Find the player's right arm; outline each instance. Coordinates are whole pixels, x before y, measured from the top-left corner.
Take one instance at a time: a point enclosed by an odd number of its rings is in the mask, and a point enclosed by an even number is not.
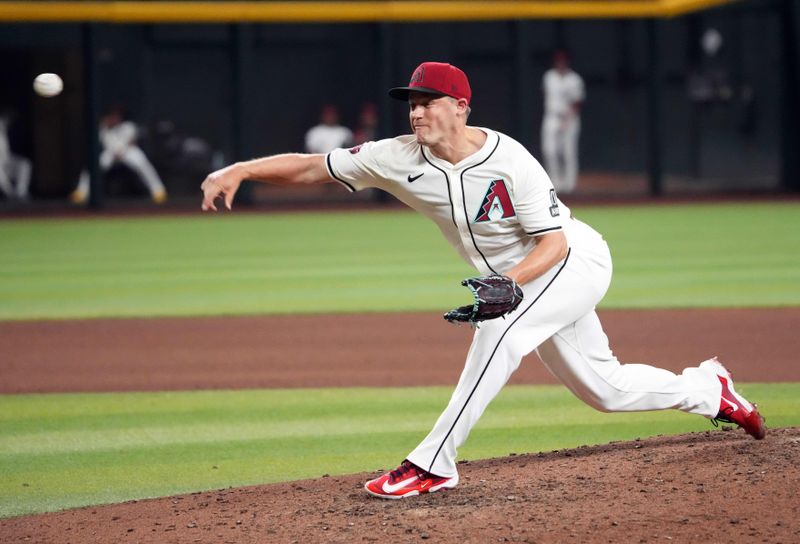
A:
[[[224,198],[226,208],[231,209],[233,199],[241,184],[246,179],[280,185],[303,184],[318,184],[332,181],[325,164],[326,156],[321,154],[282,154],[233,164],[209,174],[201,185],[204,196],[202,206],[202,211],[217,210],[215,202],[220,197]]]

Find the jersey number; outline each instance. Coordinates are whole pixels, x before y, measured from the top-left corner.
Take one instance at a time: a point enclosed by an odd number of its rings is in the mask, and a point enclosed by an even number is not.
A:
[[[560,215],[560,212],[557,200],[556,193],[555,189],[550,189],[550,199],[551,205],[549,209],[550,213],[552,217],[556,217]]]

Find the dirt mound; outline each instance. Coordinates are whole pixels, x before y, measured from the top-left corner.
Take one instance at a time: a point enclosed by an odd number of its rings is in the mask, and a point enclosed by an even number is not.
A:
[[[800,428],[772,429],[764,441],[756,442],[739,431],[697,433],[536,454],[528,454],[460,464],[461,483],[456,490],[398,501],[385,501],[368,496],[360,487],[373,473],[209,492],[0,520],[0,541],[13,542],[83,543],[87,542],[204,543],[327,542],[598,542],[800,542],[800,476]]]

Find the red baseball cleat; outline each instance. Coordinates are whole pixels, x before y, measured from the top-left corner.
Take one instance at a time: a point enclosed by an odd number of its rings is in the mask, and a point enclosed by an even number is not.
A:
[[[736,424],[757,440],[764,439],[766,432],[766,428],[764,424],[764,419],[759,413],[756,405],[749,402],[735,391],[731,373],[715,357],[700,364],[699,366],[716,374],[721,383],[722,389],[719,412],[711,421],[715,424],[719,421]]]
[[[365,490],[372,495],[386,499],[399,499],[419,495],[423,493],[432,493],[444,489],[450,489],[455,487],[459,480],[458,475],[448,478],[436,476],[421,469],[409,461],[405,460],[398,468],[366,483]]]

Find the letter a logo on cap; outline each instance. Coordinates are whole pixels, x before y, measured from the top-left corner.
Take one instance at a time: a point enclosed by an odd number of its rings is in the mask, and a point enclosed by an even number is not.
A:
[[[419,83],[424,80],[425,68],[424,66],[420,66],[413,74],[409,84],[412,85],[415,83]]]

